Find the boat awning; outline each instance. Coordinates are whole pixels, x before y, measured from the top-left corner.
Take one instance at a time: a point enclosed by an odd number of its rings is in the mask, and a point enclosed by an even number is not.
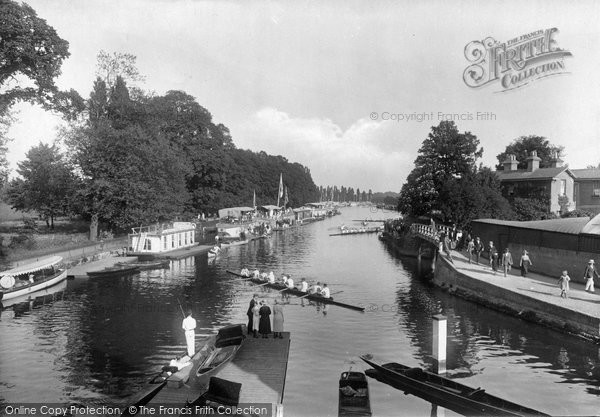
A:
[[[0,273],[1,276],[14,276],[32,273],[41,270],[49,268],[54,265],[59,263],[62,261],[62,257],[58,256],[54,256],[42,259],[37,261],[25,264],[9,270]]]

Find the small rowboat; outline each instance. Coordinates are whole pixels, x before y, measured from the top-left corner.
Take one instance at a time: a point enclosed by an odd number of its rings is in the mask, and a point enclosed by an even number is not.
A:
[[[365,374],[361,372],[356,372],[348,371],[341,374],[339,382],[339,398],[338,417],[367,417],[372,415],[370,404],[368,384]]]
[[[139,267],[132,265],[125,266],[118,266],[108,267],[102,270],[94,271],[90,271],[86,273],[90,277],[100,277],[117,276],[121,276],[133,274],[140,271]]]
[[[427,371],[420,368],[412,368],[396,363],[376,364],[369,355],[364,355],[360,358],[374,368],[366,371],[367,375],[398,389],[424,399],[430,402],[464,415],[471,416],[493,415],[500,416],[548,416],[541,412],[503,399],[486,393],[484,389],[466,386],[455,381]]]
[[[18,297],[31,294],[37,291],[56,285],[67,278],[67,273],[66,269],[59,269],[58,265],[63,259],[59,256],[53,256],[5,271],[0,274],[0,300],[7,300]]]
[[[140,270],[147,270],[160,269],[169,268],[170,264],[170,260],[166,259],[166,260],[145,261],[137,262],[118,262],[115,266],[121,267],[125,267],[132,266],[136,267]]]
[[[295,288],[287,288],[283,285],[279,283],[265,283],[265,281],[251,277],[248,277],[233,271],[227,270],[228,273],[253,283],[257,284],[283,292],[304,298],[314,301],[346,308],[358,311],[364,311],[364,307],[356,306],[336,301],[332,298],[326,298],[318,294],[311,294],[303,292]]]

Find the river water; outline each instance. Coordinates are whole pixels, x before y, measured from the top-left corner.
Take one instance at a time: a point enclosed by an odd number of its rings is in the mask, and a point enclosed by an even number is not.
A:
[[[472,387],[483,387],[490,393],[554,415],[596,415],[600,413],[599,346],[501,314],[450,295],[428,285],[416,274],[416,259],[399,257],[374,235],[330,236],[341,224],[352,225],[354,219],[382,219],[393,215],[359,207],[344,208],[341,216],[277,234],[270,239],[231,248],[212,263],[203,255],[171,262],[170,270],[145,271],[127,278],[75,279],[55,289],[38,302],[5,307],[0,317],[0,404],[23,402],[117,403],[140,388],[151,374],[184,349],[179,302],[193,305],[198,343],[224,325],[246,322],[246,307],[257,287],[232,278],[225,269],[256,268],[327,282],[338,301],[367,306],[365,314],[332,306],[325,309],[292,301],[285,309],[285,330],[292,333],[284,401],[285,416],[337,416],[337,385],[340,373],[349,368],[366,370],[357,355],[370,352],[379,358],[414,366],[431,366],[432,314],[443,313],[448,317],[448,375]],[[371,402],[374,416],[430,416],[432,405],[370,379]],[[272,302],[277,293],[266,290],[259,295]]]

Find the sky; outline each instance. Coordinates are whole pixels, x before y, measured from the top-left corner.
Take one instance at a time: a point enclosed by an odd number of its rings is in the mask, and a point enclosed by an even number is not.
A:
[[[496,156],[512,141],[522,135],[541,135],[566,149],[562,157],[572,169],[600,164],[599,120],[600,112],[600,59],[597,42],[600,37],[600,2],[588,1],[303,1],[87,0],[29,0],[29,4],[69,43],[71,56],[64,62],[57,84],[63,89],[75,88],[83,97],[88,97],[95,77],[96,57],[99,51],[134,53],[140,73],[147,77],[141,87],[161,95],[170,90],[184,90],[211,112],[214,121],[229,126],[236,147],[284,156],[309,167],[316,185],[343,185],[378,191],[399,191],[415,160],[419,147],[434,126],[444,119],[453,118],[459,130],[474,133],[484,149],[483,165],[492,166],[497,163]],[[472,42],[492,38],[500,44],[554,27],[553,46],[572,53],[561,58],[559,70],[545,70],[521,87],[505,91],[500,78],[476,89],[467,85],[462,76],[470,64],[464,50]],[[18,104],[17,121],[8,132],[14,139],[8,150],[13,169],[38,142],[52,142],[61,119],[36,107]],[[531,68],[557,61],[551,56],[542,56]],[[482,68],[489,68],[489,54]]]

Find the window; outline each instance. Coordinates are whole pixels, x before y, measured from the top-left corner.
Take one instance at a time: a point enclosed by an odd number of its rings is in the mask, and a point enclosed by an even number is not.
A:
[[[566,180],[562,178],[560,186],[560,191],[559,195],[563,196],[566,195]]]
[[[595,197],[600,197],[600,181],[596,181],[593,183],[593,187],[592,196]]]

